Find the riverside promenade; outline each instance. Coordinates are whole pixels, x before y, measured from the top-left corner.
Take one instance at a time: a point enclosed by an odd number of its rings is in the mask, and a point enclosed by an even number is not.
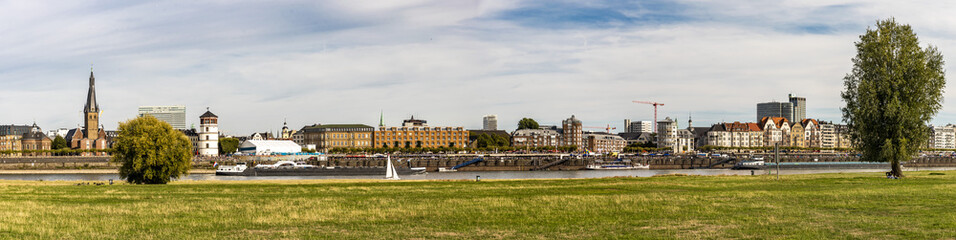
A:
[[[431,154],[420,154],[416,155],[393,155],[392,159],[403,166],[414,167],[424,167],[429,171],[436,171],[440,168],[450,168],[479,158],[483,160],[460,168],[463,171],[488,171],[581,170],[591,163],[603,161],[613,161],[618,158],[607,156],[579,156],[563,154],[495,154],[476,155],[452,154],[445,155]],[[739,162],[761,157],[768,162],[773,161],[772,155],[741,154],[724,157],[711,156],[705,157],[693,155],[657,156],[627,155],[620,158],[624,160],[649,165],[651,169],[699,169],[703,168],[724,169],[730,168]],[[80,157],[75,156],[56,157],[0,157],[0,170],[60,170],[83,169],[118,169],[118,164],[110,162],[109,156]],[[306,161],[313,165],[335,167],[378,167],[386,165],[386,158],[361,155],[327,155],[324,160],[306,157],[297,160]],[[780,154],[780,162],[857,162],[860,160],[854,155],[840,154]],[[215,163],[224,164],[234,164],[238,162],[246,162],[255,164],[276,162],[273,158],[252,159],[247,157],[240,158],[226,157],[224,158],[193,159],[193,169],[212,170]],[[948,156],[925,156],[912,159],[903,164],[908,167],[956,167],[956,158]],[[283,158],[290,161],[296,159]]]

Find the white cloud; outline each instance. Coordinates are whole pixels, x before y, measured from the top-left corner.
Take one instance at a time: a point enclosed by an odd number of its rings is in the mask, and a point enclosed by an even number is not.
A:
[[[659,114],[684,120],[692,111],[697,126],[723,121],[753,121],[755,103],[773,100],[784,101],[788,92],[807,97],[810,116],[839,121],[841,77],[849,70],[857,36],[877,19],[895,15],[900,22],[912,24],[923,41],[938,45],[945,56],[955,46],[949,26],[956,18],[945,14],[952,4],[932,2],[932,12],[918,4],[862,2],[837,4],[789,1],[778,4],[719,2],[683,2],[688,19],[653,23],[615,21],[607,25],[585,21],[580,25],[533,26],[498,18],[501,13],[529,5],[524,2],[482,1],[291,2],[264,3],[202,2],[105,3],[90,7],[68,2],[57,6],[28,2],[0,2],[0,45],[0,79],[0,124],[38,122],[43,128],[72,127],[80,122],[79,110],[85,97],[88,63],[95,62],[98,95],[106,128],[115,128],[117,122],[133,117],[138,105],[187,104],[190,123],[209,107],[220,116],[223,130],[234,135],[277,130],[285,117],[293,128],[312,123],[377,123],[379,111],[384,110],[388,124],[396,124],[411,114],[435,124],[479,128],[482,114],[499,114],[499,127],[510,130],[521,117],[533,117],[543,124],[556,124],[573,114],[590,126],[619,125],[624,118],[647,120],[653,117],[651,106],[634,104],[630,100],[652,100],[666,103]],[[954,122],[953,107],[946,107],[937,122]],[[625,9],[625,15],[647,16],[647,8]],[[569,19],[546,19],[538,22],[565,21]],[[603,7],[598,1],[587,7]]]

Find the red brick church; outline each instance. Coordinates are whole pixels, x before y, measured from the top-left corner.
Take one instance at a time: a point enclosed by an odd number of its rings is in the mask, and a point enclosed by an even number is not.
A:
[[[105,132],[99,123],[99,119],[100,109],[96,101],[95,90],[95,79],[92,70],[89,80],[89,87],[87,99],[83,110],[85,118],[83,127],[70,130],[67,135],[66,139],[72,149],[79,149],[83,150],[88,149],[108,149],[106,132]]]

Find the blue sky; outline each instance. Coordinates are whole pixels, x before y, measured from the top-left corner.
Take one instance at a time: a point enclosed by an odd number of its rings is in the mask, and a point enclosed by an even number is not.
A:
[[[956,17],[951,16],[956,4],[943,1],[713,1],[415,1],[188,1],[57,1],[0,1],[0,105],[0,124],[28,124],[35,121],[45,129],[78,126],[90,67],[93,63],[104,126],[114,130],[117,122],[133,118],[139,105],[187,105],[187,122],[194,123],[208,106],[219,116],[224,133],[240,135],[280,129],[285,118],[294,129],[312,123],[360,123],[375,125],[382,110],[388,125],[396,125],[411,115],[428,120],[431,125],[480,128],[482,115],[498,114],[500,129],[512,130],[521,117],[531,117],[543,124],[556,124],[574,114],[590,126],[610,125],[622,128],[623,119],[646,120],[653,118],[653,107],[631,103],[632,99],[665,102],[658,115],[686,120],[691,114],[697,127],[723,121],[754,121],[756,102],[785,101],[788,93],[807,97],[808,117],[840,121],[842,78],[850,69],[854,40],[878,19],[893,17],[914,27],[922,42],[938,46],[948,61],[956,52]],[[956,107],[946,103],[933,124],[956,123]]]

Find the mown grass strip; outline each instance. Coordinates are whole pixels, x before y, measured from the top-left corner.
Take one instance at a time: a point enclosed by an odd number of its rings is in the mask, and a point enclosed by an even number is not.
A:
[[[880,173],[789,175],[776,182],[767,176],[665,176],[661,177],[552,180],[438,181],[303,180],[295,181],[184,181],[166,185],[133,185],[77,186],[72,182],[0,181],[0,238],[37,239],[63,238],[86,239],[250,239],[315,238],[338,239],[515,239],[648,238],[868,238],[953,238],[956,227],[956,171],[934,176],[927,172],[910,172],[907,178],[900,180],[883,179]]]

